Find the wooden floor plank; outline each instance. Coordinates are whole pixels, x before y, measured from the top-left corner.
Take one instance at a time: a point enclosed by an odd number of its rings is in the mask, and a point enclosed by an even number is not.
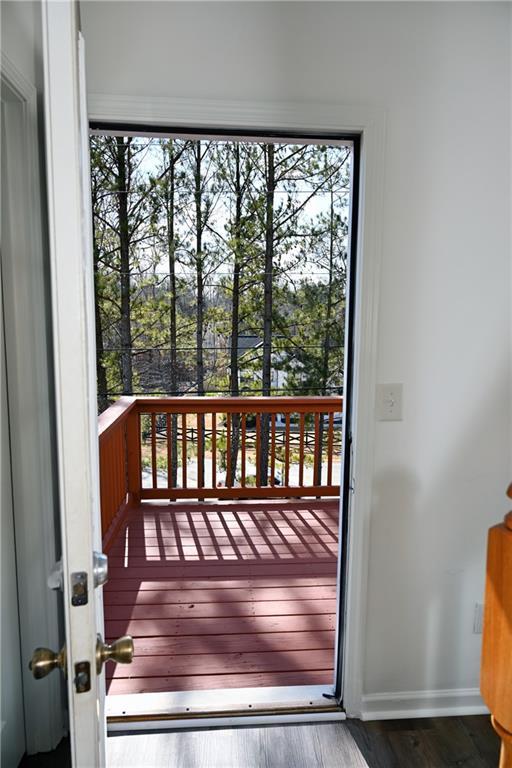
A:
[[[251,603],[272,603],[326,599],[336,599],[336,585],[332,584],[319,587],[279,586],[262,589],[242,589],[231,583],[229,587],[222,589],[204,590],[196,589],[169,590],[164,588],[155,590],[145,590],[141,592],[133,590],[127,590],[116,592],[111,590],[104,595],[104,604],[110,606],[130,606],[174,604],[229,603],[245,603],[249,594]]]
[[[122,678],[109,681],[108,695],[118,695],[130,693],[163,692],[175,692],[193,690],[205,690],[237,688],[268,687],[303,685],[322,685],[331,686],[333,682],[333,673],[332,669],[328,671],[302,670],[298,676],[297,671],[290,672],[250,673],[232,674],[228,672],[208,676],[204,675],[197,676],[142,678]]]
[[[192,564],[182,565],[171,561],[159,563],[146,562],[147,565],[126,567],[114,566],[109,568],[109,580],[127,577],[143,580],[164,577],[173,580],[200,580],[210,577],[214,579],[239,578],[254,578],[274,576],[280,577],[297,576],[313,572],[318,576],[323,575],[336,575],[335,557],[329,560],[317,561],[306,559],[301,562],[295,561],[288,563],[285,559],[278,564],[273,560],[256,562],[252,561],[242,564],[235,560],[232,564],[226,561],[209,563],[205,561],[199,565]]]
[[[367,764],[362,756],[345,725],[341,723],[329,724],[213,730],[122,735],[110,736],[107,740],[108,764],[110,768],[161,768],[168,766],[181,768],[367,768]]]
[[[457,768],[462,765],[471,768],[496,768],[499,760],[500,742],[492,727],[488,716],[472,716],[470,717],[448,717],[364,722],[357,720],[347,720],[346,724],[371,768]]]
[[[280,672],[301,671],[305,666],[310,670],[332,670],[333,657],[332,648],[318,650],[298,651],[285,650],[281,652],[271,651],[251,653],[231,653],[172,656],[149,656],[135,657],[130,665],[109,665],[106,678],[122,678],[175,676],[177,677],[190,676],[192,670],[194,675],[207,675],[218,674],[220,670],[228,670],[233,674],[267,672]]]
[[[316,632],[299,632],[223,635],[214,636],[210,635],[180,637],[178,636],[137,638],[136,649],[136,656],[183,655],[210,653],[214,654],[231,653],[249,653],[272,650],[276,652],[281,652],[289,650],[310,650],[326,648],[334,649],[334,637],[332,631],[318,631]]]
[[[172,604],[158,603],[127,605],[115,605],[109,606],[109,620],[135,620],[156,619],[233,618],[252,616],[292,616],[330,614],[336,611],[336,601],[319,595],[315,598],[304,598],[304,600],[282,601],[255,601],[225,602]]]
[[[109,573],[109,580],[104,587],[104,594],[112,593],[116,594],[120,590],[129,590],[139,593],[146,590],[151,591],[162,589],[168,591],[180,591],[188,589],[206,590],[215,589],[257,589],[281,587],[322,586],[335,586],[336,582],[335,572],[331,575],[311,577],[295,576],[288,576],[285,581],[281,576],[267,577],[263,576],[251,579],[236,578],[222,579],[214,576],[201,580],[171,580],[162,576],[156,580],[141,580],[129,577],[129,573],[126,568],[126,578],[111,579],[113,575]]]
[[[135,658],[131,667],[108,667],[109,694],[265,685],[299,685],[332,683],[336,596],[338,500],[335,501],[237,502],[221,504],[146,503],[130,511],[109,552],[109,580],[104,592],[106,638],[110,641],[123,634],[131,634],[135,641]]]
[[[258,617],[187,619],[180,620],[166,619],[136,620],[112,620],[106,617],[105,624],[106,637],[113,638],[124,634],[128,634],[139,637],[174,635],[175,636],[227,635],[231,634],[318,631],[334,630],[335,622],[334,614],[323,615]]]

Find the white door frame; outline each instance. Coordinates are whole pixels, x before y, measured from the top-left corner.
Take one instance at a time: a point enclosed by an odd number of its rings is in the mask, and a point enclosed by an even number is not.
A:
[[[54,483],[55,468],[52,455],[50,365],[47,327],[48,301],[46,293],[46,258],[41,213],[44,196],[44,181],[40,175],[37,99],[36,88],[19,71],[6,55],[1,53],[1,75],[2,99],[6,113],[6,142],[16,163],[16,173],[12,175],[7,192],[11,231],[16,245],[15,260],[7,250],[3,254],[3,277],[5,285],[6,351],[9,385],[9,409],[12,426],[11,449],[13,464],[13,485],[24,702],[26,729],[26,749],[29,754],[53,749],[64,735],[65,723],[62,684],[56,674],[42,683],[34,679],[28,668],[28,662],[36,646],[58,648],[63,639],[59,621],[59,595],[47,589],[46,580],[56,561],[55,529],[57,512]]]
[[[159,97],[130,97],[111,94],[89,94],[89,119],[96,122],[117,123],[124,127],[137,126],[137,132],[143,135],[143,127],[226,129],[236,134],[236,129],[259,130],[316,134],[324,132],[357,133],[361,135],[360,184],[356,270],[356,288],[353,336],[354,342],[352,411],[353,449],[352,477],[354,489],[351,502],[348,550],[348,571],[346,617],[343,657],[344,681],[343,702],[348,716],[359,717],[362,711],[370,511],[374,457],[373,452],[375,424],[374,414],[376,383],[378,311],[381,256],[380,247],[382,227],[385,115],[383,109],[332,103],[327,104],[251,102],[178,99]]]

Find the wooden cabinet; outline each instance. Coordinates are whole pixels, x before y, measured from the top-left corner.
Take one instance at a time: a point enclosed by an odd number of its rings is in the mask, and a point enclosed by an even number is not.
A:
[[[491,711],[493,725],[502,741],[500,768],[512,768],[512,512],[509,512],[502,523],[491,528],[488,535],[487,565],[481,672],[481,690],[484,701]],[[512,483],[507,492],[512,499]]]

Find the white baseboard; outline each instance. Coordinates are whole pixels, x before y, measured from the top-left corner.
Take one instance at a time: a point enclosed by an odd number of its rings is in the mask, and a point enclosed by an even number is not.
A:
[[[361,720],[375,720],[432,717],[488,714],[489,710],[483,702],[478,688],[452,689],[388,692],[363,695],[362,699],[361,714]]]

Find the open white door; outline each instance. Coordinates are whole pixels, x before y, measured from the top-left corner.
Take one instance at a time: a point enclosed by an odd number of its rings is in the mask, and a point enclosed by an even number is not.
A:
[[[104,677],[96,671],[97,634],[103,635],[103,608],[100,584],[105,575],[101,570],[101,559],[93,553],[101,551],[98,481],[96,387],[94,377],[94,322],[91,209],[89,195],[88,127],[85,100],[82,41],[79,34],[76,3],[72,0],[57,3],[47,0],[43,5],[43,28],[45,71],[45,110],[49,228],[55,373],[55,391],[62,546],[62,578],[67,658],[60,660],[67,668],[72,765],[92,767],[105,765]]]

